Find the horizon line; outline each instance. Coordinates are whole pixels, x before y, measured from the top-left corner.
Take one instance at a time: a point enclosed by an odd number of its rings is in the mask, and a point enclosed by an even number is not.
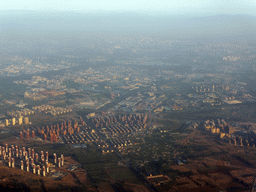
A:
[[[233,12],[207,12],[209,11],[201,12],[173,12],[157,10],[144,11],[132,10],[104,10],[100,9],[94,10],[67,10],[61,9],[63,10],[45,9],[5,9],[1,10],[0,8],[0,14],[1,16],[1,12],[26,12],[64,12],[83,13],[88,13],[93,14],[93,13],[97,14],[116,13],[118,14],[123,13],[127,13],[146,14],[155,15],[156,13],[159,15],[168,15],[187,16],[185,15],[194,16],[192,15],[196,16],[200,15],[204,16],[219,15],[243,15],[256,16],[256,13],[251,13],[245,12],[247,13]]]

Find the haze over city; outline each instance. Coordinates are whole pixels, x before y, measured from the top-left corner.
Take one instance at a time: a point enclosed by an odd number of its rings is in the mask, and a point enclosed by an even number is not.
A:
[[[131,191],[233,191],[255,191],[256,146],[256,88],[255,84],[256,68],[256,17],[255,12],[256,4],[253,0],[239,1],[210,1],[196,0],[166,1],[136,0],[126,1],[87,1],[42,1],[34,0],[14,1],[1,0],[0,6],[0,189],[16,191]]]

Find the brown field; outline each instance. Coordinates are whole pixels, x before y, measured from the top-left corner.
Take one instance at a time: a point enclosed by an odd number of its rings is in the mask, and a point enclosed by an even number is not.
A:
[[[201,150],[194,151],[192,150],[188,157],[188,163],[181,165],[175,165],[171,166],[172,169],[177,170],[182,173],[191,173],[185,176],[180,176],[168,184],[161,186],[155,186],[160,191],[230,191],[247,191],[251,188],[256,168],[256,148],[231,145],[220,140],[212,135],[205,135],[198,131],[197,133],[192,135],[185,142],[181,142],[182,145],[193,146],[202,146]],[[176,154],[183,154],[181,146],[176,152]]]

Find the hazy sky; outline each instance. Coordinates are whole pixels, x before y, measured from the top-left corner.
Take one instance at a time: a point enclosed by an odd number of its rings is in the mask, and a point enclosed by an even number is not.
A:
[[[256,0],[0,0],[0,10],[60,10],[71,11],[75,10],[96,11],[102,10],[107,11],[133,11],[148,12],[161,11],[167,13],[205,13],[209,12],[214,13],[230,13],[253,14],[256,9]]]

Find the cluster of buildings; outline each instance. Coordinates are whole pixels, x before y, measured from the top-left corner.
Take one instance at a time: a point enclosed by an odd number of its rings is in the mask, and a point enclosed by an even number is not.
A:
[[[55,116],[57,115],[61,115],[63,114],[72,112],[72,109],[68,107],[64,108],[62,107],[58,107],[54,108],[56,107],[49,105],[42,105],[38,106],[32,107],[32,109],[37,111],[40,112],[44,112],[46,114],[50,114]]]
[[[54,89],[50,90],[43,90],[39,91],[37,90],[31,91],[33,90],[27,91],[24,93],[24,98],[27,98],[35,100],[41,100],[49,97],[53,97],[61,95],[63,95],[66,93],[62,91],[58,91]]]
[[[60,115],[72,112],[72,109],[70,108],[57,107],[53,109],[45,112],[46,114],[50,114],[54,116],[59,115]]]
[[[24,139],[30,139],[30,130],[28,129],[26,130],[20,131],[20,139],[26,138]],[[35,133],[32,129],[31,133],[32,139],[35,139]]]
[[[136,124],[142,126],[142,125],[145,126],[148,118],[148,116],[147,114],[139,113],[137,114],[130,114],[129,116],[125,115],[121,116],[120,114],[118,117],[113,116],[111,117],[103,117],[93,118],[91,119],[92,123],[93,124],[94,124],[96,128],[99,127],[108,127],[108,125],[113,124],[117,124],[115,123],[119,122],[125,126],[128,127],[130,124],[131,126]]]
[[[76,132],[75,134],[71,135],[64,135],[63,137],[63,141],[64,141],[69,144],[70,143],[85,143],[96,142],[100,140],[100,137],[95,130],[92,129],[91,131],[84,130],[80,132]]]
[[[31,88],[32,91],[38,90],[39,91],[44,91],[46,89],[51,90],[56,89],[54,90],[61,89],[65,89],[66,87],[66,85],[62,85],[63,80],[62,78],[58,78],[58,76],[54,76],[56,77],[50,80],[44,77],[38,76],[34,76],[30,79],[32,80],[15,81],[13,82],[15,83],[19,83],[24,84],[30,86],[39,85],[40,83],[40,88]]]
[[[224,136],[230,137],[230,129],[226,122],[222,119],[223,120],[217,119],[217,121],[211,120],[206,120],[203,126],[206,131],[211,133],[212,134],[218,134],[220,138],[226,137]]]
[[[11,116],[12,117],[16,117],[27,116],[35,113],[35,111],[33,110],[28,109],[24,108],[24,109],[13,111],[7,111],[7,115]]]
[[[142,100],[135,105],[132,109],[134,110],[132,111],[147,111],[162,112],[164,108],[162,105],[162,100],[166,99],[165,98],[165,95],[161,94],[160,96],[153,95],[156,93],[154,92],[149,92],[149,97],[145,98],[142,96],[138,94],[138,98],[139,96]]]
[[[62,61],[54,63],[50,63],[38,62],[40,61],[36,59],[17,57],[19,56],[16,56],[12,58],[8,58],[8,61],[12,63],[12,65],[5,65],[0,68],[0,74],[10,76],[22,74],[31,74],[40,73],[46,71],[59,70],[69,68],[72,66],[74,66],[74,64],[69,63]]]
[[[103,117],[93,118],[91,119],[92,123],[96,128],[100,127],[100,133],[106,136],[106,138],[107,138],[121,134],[132,133],[140,131],[145,128],[147,127],[148,114],[131,114],[129,115],[124,115],[122,116],[120,115],[116,117],[115,116],[107,117]]]
[[[96,142],[96,144],[100,149],[103,154],[109,153],[114,151],[113,148],[117,149],[117,150],[121,151],[121,149],[130,145],[131,145],[133,144],[129,141],[131,140],[123,139],[111,139],[110,141],[109,139],[109,144],[103,141],[99,142]]]
[[[47,78],[39,76],[32,76],[31,80],[16,81],[15,81],[12,83],[23,84],[30,86],[37,85],[40,81],[40,83],[47,82],[48,80]]]
[[[28,148],[23,147],[19,149],[20,148],[16,145],[17,146],[11,145],[9,148],[7,143],[5,146],[0,146],[0,154],[1,158],[8,166],[13,168],[18,167],[22,170],[29,172],[31,172],[38,175],[46,176],[46,174],[50,172],[49,168],[50,170],[51,165],[55,165],[61,168],[64,164],[64,157],[62,153],[58,159],[56,153],[53,154],[53,159],[51,159],[52,163],[49,162],[49,154],[46,150],[45,154],[42,150],[40,154],[36,153],[35,153],[34,149]]]
[[[17,125],[21,125],[26,124],[24,125],[30,124],[29,119],[30,118],[25,116],[31,115],[37,113],[43,112],[47,114],[56,115],[61,115],[63,114],[72,112],[72,108],[70,107],[62,108],[64,107],[56,107],[49,105],[42,105],[38,106],[32,107],[32,110],[24,108],[24,109],[13,111],[7,111],[7,115],[11,116],[13,118],[9,119],[5,119],[5,126],[13,125],[11,126]]]
[[[132,145],[131,141],[127,139],[111,139],[110,142],[112,146],[118,149],[120,149],[124,147],[126,147],[130,145]]]
[[[204,125],[204,129],[208,132],[215,135],[219,135],[219,137],[228,143],[231,144],[242,146],[248,146],[255,147],[256,143],[256,134],[253,132],[252,131],[248,133],[236,130],[237,128],[232,127],[228,126],[226,122],[223,119],[221,120],[218,119],[217,121],[211,120],[207,120]]]
[[[128,107],[134,107],[137,103],[141,101],[143,99],[139,96],[137,97],[133,97],[125,98],[127,99],[118,103],[120,105],[126,105]]]
[[[142,129],[146,124],[144,126],[140,126],[140,128],[138,125],[130,126],[131,125],[126,126],[124,125],[119,124],[115,125],[111,125],[106,128],[103,133],[106,132],[107,134],[105,135],[110,135],[115,136],[115,135],[128,133],[137,132],[138,130],[142,130]]]
[[[197,91],[195,92],[215,92],[216,89],[219,89],[219,85],[214,86],[216,85],[202,85],[200,86],[194,86],[191,88]]]
[[[220,81],[223,77],[219,77],[219,82],[217,83],[212,84],[212,82],[204,83],[196,83],[196,85],[192,86],[192,89],[196,91],[196,95],[191,94],[187,95],[192,99],[192,102],[194,102],[192,98],[193,97],[199,105],[202,100],[204,103],[208,103],[212,105],[216,105],[227,104],[231,105],[232,104],[240,104],[244,102],[244,101],[255,102],[255,100],[250,98],[245,98],[244,95],[247,95],[246,92],[247,94],[246,88],[245,90],[246,83],[239,82],[235,80],[231,83],[229,78],[228,83],[221,84]],[[243,95],[242,97],[237,95],[240,93],[241,94],[242,93]]]
[[[23,116],[20,116],[20,117],[16,119],[17,118],[12,117],[14,118],[9,119],[5,119],[5,126],[7,126],[11,125],[13,126],[17,124],[20,125],[26,124],[24,125],[30,124],[29,119],[28,117],[24,117],[23,119]]]
[[[49,126],[48,124],[45,128],[43,125],[40,129],[40,127],[37,128],[37,134],[41,136],[45,141],[49,140],[52,142],[58,142],[58,139],[60,135],[64,135],[62,136],[68,135],[72,136],[76,132],[80,133],[80,126],[82,126],[86,125],[82,118],[80,118],[80,121],[74,120],[76,121],[72,122],[70,120],[62,122],[61,124],[51,125]]]
[[[36,106],[32,107],[32,109],[38,112],[46,111],[49,110],[54,109],[54,106],[48,105],[38,105],[40,106]]]
[[[100,141],[95,142],[96,146],[101,150],[102,154],[105,154],[110,153],[115,151],[111,148],[110,148],[109,144],[102,140]]]
[[[230,138],[226,140],[230,143],[229,144],[239,145],[242,146],[255,147],[256,143],[256,138],[249,135],[239,135],[239,136],[237,135],[235,136],[234,136],[231,138]]]

